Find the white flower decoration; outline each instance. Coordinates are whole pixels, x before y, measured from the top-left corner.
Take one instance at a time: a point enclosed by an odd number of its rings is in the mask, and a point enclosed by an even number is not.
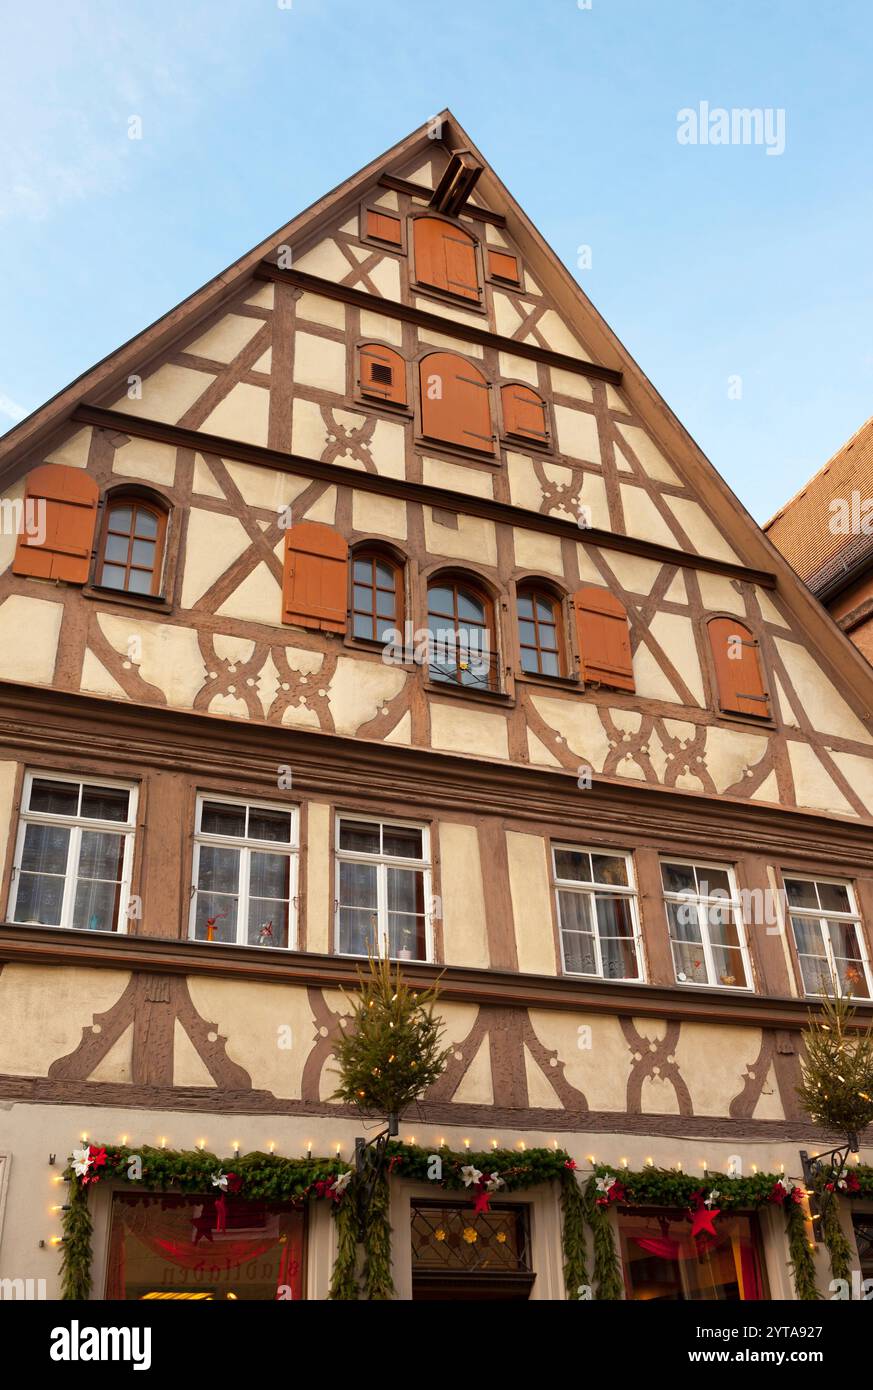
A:
[[[461,1168],[461,1173],[465,1186],[468,1187],[479,1182],[483,1176],[481,1172],[472,1165],[466,1165]]]
[[[89,1147],[74,1150],[72,1154],[74,1170],[78,1176],[85,1176],[90,1168],[92,1161],[90,1156]]]
[[[492,1172],[486,1184],[488,1191],[495,1191],[505,1185],[503,1180],[497,1172]]]
[[[616,1180],[615,1177],[608,1176],[599,1177],[596,1181],[596,1189],[601,1192],[608,1195]]]
[[[212,1185],[221,1188],[222,1190],[226,1190],[228,1186],[228,1177],[222,1173],[211,1177]]]
[[[349,1170],[337,1177],[334,1186],[335,1192],[342,1194],[352,1179],[352,1172]]]
[[[718,1190],[711,1190],[707,1198],[705,1199],[704,1204],[707,1208],[711,1208],[720,1197],[721,1195]]]

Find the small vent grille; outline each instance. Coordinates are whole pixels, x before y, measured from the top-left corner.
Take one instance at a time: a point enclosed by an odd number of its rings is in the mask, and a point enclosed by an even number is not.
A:
[[[393,373],[391,367],[383,363],[373,362],[371,365],[371,380],[375,383],[387,385],[391,386],[393,379]]]

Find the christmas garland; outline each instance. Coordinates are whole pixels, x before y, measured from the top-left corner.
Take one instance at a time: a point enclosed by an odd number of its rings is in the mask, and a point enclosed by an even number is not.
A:
[[[578,1181],[576,1163],[563,1149],[463,1151],[389,1142],[359,1227],[359,1179],[340,1159],[290,1158],[255,1152],[223,1161],[210,1152],[90,1145],[74,1153],[64,1175],[71,1188],[63,1213],[62,1298],[86,1300],[91,1292],[91,1220],[88,1204],[88,1187],[106,1179],[157,1192],[202,1193],[217,1190],[217,1209],[232,1196],[279,1201],[327,1200],[336,1223],[337,1251],[328,1297],[342,1302],[364,1298],[375,1301],[393,1298],[389,1209],[391,1174],[467,1195],[474,1213],[487,1212],[494,1196],[557,1181],[560,1189],[565,1288],[570,1301],[589,1298],[585,1225],[591,1229],[593,1245],[593,1295],[599,1300],[620,1300],[625,1294],[609,1211],[610,1205],[678,1207],[690,1211],[693,1234],[711,1233],[720,1213],[779,1205],[784,1209],[792,1274],[797,1299],[817,1299],[813,1259],[805,1227],[804,1190],[771,1173],[739,1178],[708,1172],[704,1182],[683,1173],[651,1167],[631,1172],[598,1165],[583,1188]],[[848,1254],[840,1248],[837,1191],[827,1189],[827,1173],[823,1179],[822,1234],[829,1248],[835,1279]],[[852,1197],[873,1197],[873,1167],[856,1168],[839,1187]],[[363,1250],[363,1265],[359,1270],[359,1243]]]
[[[866,1165],[858,1165],[850,1169],[839,1173],[833,1168],[827,1168],[817,1175],[813,1187],[820,1214],[820,1235],[829,1255],[832,1278],[848,1281],[851,1276],[852,1248],[840,1222],[840,1197],[870,1200],[873,1196],[873,1167]]]
[[[358,1179],[340,1159],[291,1159],[257,1151],[225,1161],[205,1150],[186,1151],[91,1144],[75,1152],[64,1174],[71,1188],[63,1213],[62,1298],[72,1300],[87,1300],[91,1291],[91,1224],[87,1189],[99,1181],[112,1180],[154,1192],[207,1193],[217,1189],[216,1207],[232,1196],[280,1201],[328,1200],[336,1223],[337,1251],[328,1298],[335,1300],[359,1299]],[[491,1196],[557,1180],[561,1186],[565,1275],[568,1297],[581,1298],[586,1284],[584,1206],[572,1159],[563,1150],[495,1150],[484,1153],[456,1153],[447,1148],[429,1149],[394,1142],[386,1145],[383,1166],[373,1186],[363,1219],[363,1291],[368,1300],[387,1300],[395,1295],[391,1274],[390,1175],[394,1172],[409,1180],[433,1182],[445,1190],[465,1192],[475,1212],[488,1212]]]
[[[814,1259],[806,1233],[805,1190],[786,1181],[781,1175],[758,1173],[750,1177],[737,1177],[707,1171],[704,1181],[678,1171],[648,1167],[638,1171],[616,1170],[605,1165],[597,1165],[585,1188],[586,1211],[594,1242],[594,1286],[597,1299],[616,1300],[623,1298],[623,1286],[612,1226],[608,1218],[609,1207],[618,1204],[624,1207],[649,1206],[685,1209],[689,1214],[692,1236],[715,1235],[715,1222],[722,1212],[757,1209],[773,1204],[784,1209],[791,1267],[796,1296],[800,1301],[820,1298],[815,1281]]]

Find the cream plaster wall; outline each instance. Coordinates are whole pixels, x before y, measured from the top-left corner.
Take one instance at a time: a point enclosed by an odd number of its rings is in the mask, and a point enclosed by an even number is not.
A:
[[[445,962],[448,966],[487,968],[491,965],[488,950],[484,883],[478,836],[475,826],[441,820],[439,827],[440,867],[440,896],[442,900],[444,955]]]
[[[540,836],[507,830],[506,835],[510,889],[512,900],[519,971],[553,976],[558,973],[551,905],[551,892],[547,842]]]

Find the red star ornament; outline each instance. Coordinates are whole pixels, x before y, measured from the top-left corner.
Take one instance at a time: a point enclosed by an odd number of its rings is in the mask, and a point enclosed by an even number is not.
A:
[[[715,1219],[720,1213],[720,1208],[708,1208],[702,1204],[692,1213],[692,1225],[691,1236],[695,1237],[703,1234],[716,1235],[713,1224]]]

